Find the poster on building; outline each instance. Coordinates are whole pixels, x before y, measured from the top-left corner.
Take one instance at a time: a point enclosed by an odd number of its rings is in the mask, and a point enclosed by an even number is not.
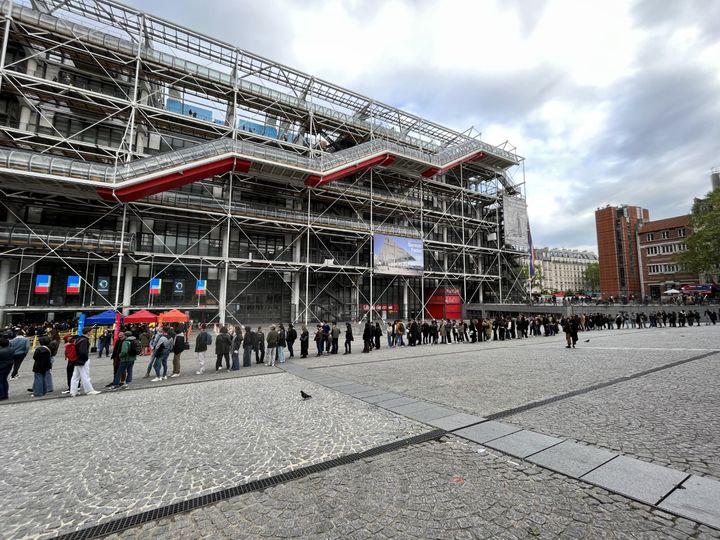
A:
[[[503,198],[504,222],[505,244],[521,251],[527,251],[528,247],[528,223],[527,208],[525,199],[520,197],[504,195]]]
[[[162,280],[159,278],[152,278],[150,282],[149,294],[152,296],[156,296],[160,294],[161,288],[161,284]]]
[[[418,239],[390,236],[379,234],[374,234],[374,255],[373,260],[375,273],[421,276],[423,272],[424,264],[423,241]]]
[[[99,294],[104,295],[109,294],[110,282],[110,277],[99,277],[97,281],[97,290]]]
[[[45,275],[37,274],[36,277],[35,286],[34,290],[35,294],[47,294],[50,292],[51,276],[49,275]]]
[[[184,290],[185,280],[181,279],[175,279],[174,281],[173,294],[177,296],[183,296],[184,294]]]
[[[80,275],[71,275],[67,277],[66,294],[80,294]]]
[[[206,280],[199,279],[197,280],[196,281],[196,295],[199,296],[204,296],[206,293],[206,286],[207,288]]]

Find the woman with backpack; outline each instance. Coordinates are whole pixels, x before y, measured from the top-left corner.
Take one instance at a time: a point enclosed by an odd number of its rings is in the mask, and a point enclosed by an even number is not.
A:
[[[125,332],[123,341],[118,341],[120,344],[120,349],[118,353],[119,359],[119,366],[113,381],[112,389],[123,388],[127,388],[132,381],[132,371],[136,358],[142,351],[142,345],[137,338],[134,337],[131,332]],[[121,381],[124,376],[126,381]]]

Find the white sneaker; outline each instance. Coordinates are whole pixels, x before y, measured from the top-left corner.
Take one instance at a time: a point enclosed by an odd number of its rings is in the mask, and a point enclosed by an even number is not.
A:
[[[220,371],[224,368],[221,366],[217,368],[217,371]]]
[[[198,370],[200,371],[196,371],[196,375],[201,375],[205,372],[202,370]]]
[[[70,390],[65,390],[60,393],[62,394],[70,394]]]
[[[172,378],[178,377],[180,375],[175,373],[170,376]]]
[[[167,380],[168,377],[167,376],[163,376],[162,378],[163,380]]]
[[[151,380],[151,382],[158,382],[163,380],[162,377],[156,377]]]
[[[92,390],[92,391],[86,393],[86,395],[97,395],[101,393],[101,392],[96,390]]]

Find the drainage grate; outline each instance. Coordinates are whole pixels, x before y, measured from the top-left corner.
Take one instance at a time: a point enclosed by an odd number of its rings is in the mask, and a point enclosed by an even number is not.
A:
[[[315,473],[324,471],[339,466],[349,464],[362,459],[379,455],[405,447],[439,439],[448,432],[441,430],[434,430],[416,436],[395,441],[357,453],[338,457],[321,463],[304,467],[219,491],[137,514],[116,519],[108,522],[58,536],[62,540],[80,540],[98,538],[112,534],[172,515],[183,513],[241,495],[266,489],[288,481],[296,480]]]

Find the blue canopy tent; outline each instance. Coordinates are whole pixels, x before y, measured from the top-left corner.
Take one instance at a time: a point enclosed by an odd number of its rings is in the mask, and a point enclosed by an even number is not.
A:
[[[116,316],[116,312],[113,310],[109,310],[87,318],[85,322],[86,325],[111,325],[115,323]]]

